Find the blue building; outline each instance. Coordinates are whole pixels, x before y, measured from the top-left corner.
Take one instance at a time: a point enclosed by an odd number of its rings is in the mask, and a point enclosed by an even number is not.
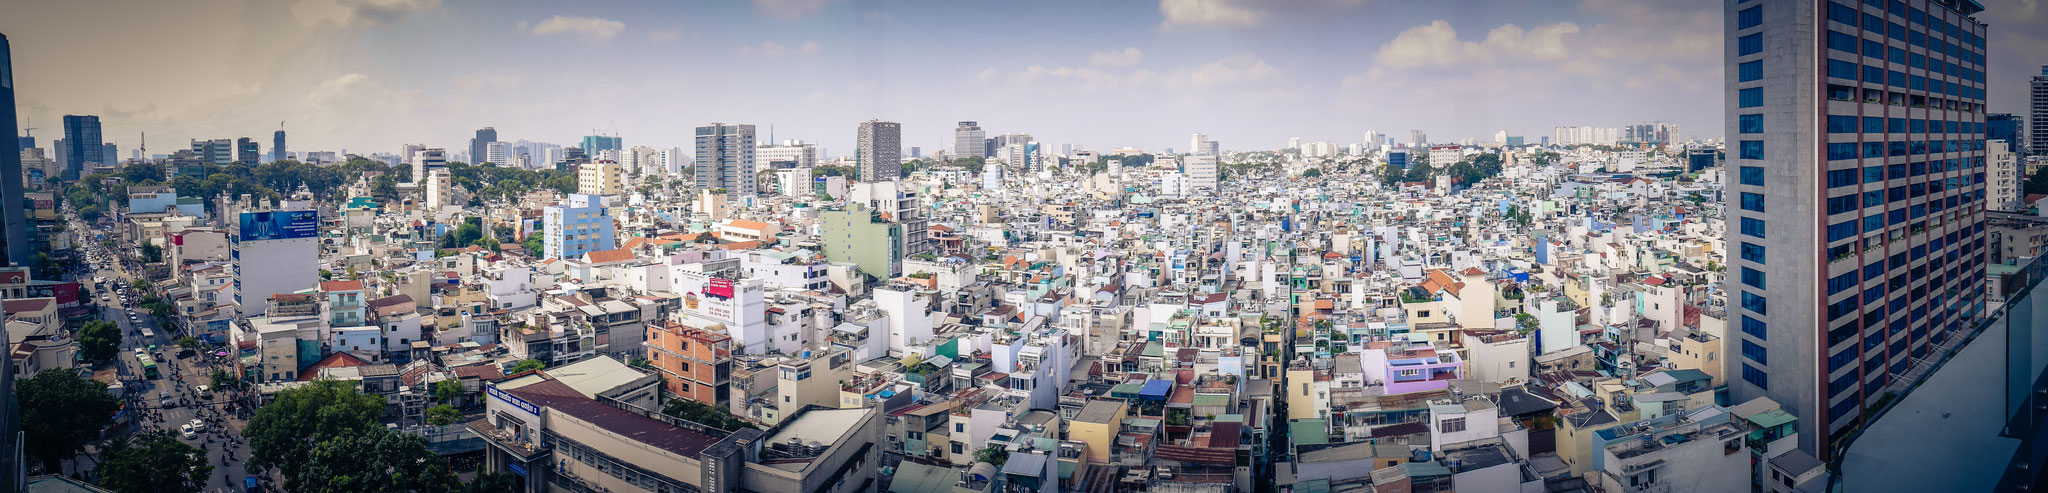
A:
[[[545,257],[558,259],[579,257],[588,252],[615,249],[614,225],[600,195],[570,194],[567,206],[550,206],[545,209],[543,219]]]
[[[104,149],[99,117],[91,115],[65,115],[62,120],[66,140],[69,145],[66,151],[63,175],[64,180],[77,180],[87,163],[104,164],[109,163],[102,154]]]
[[[615,136],[592,135],[583,138],[581,148],[584,153],[588,156],[594,157],[599,155],[600,151],[607,150],[622,150],[622,138]]]
[[[2014,151],[2023,153],[2027,143],[2022,136],[2025,135],[2023,119],[2015,115],[2003,113],[1989,114],[1986,119],[1986,140],[2003,140],[2009,143]]]
[[[1409,166],[1408,152],[1403,150],[1388,151],[1387,157],[1388,165],[1396,169],[1406,170]]]

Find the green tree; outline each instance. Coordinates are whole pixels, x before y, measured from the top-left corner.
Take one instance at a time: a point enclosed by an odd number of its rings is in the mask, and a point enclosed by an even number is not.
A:
[[[1318,178],[1322,176],[1322,172],[1320,168],[1310,168],[1303,172],[1302,176],[1306,178]]]
[[[464,385],[459,380],[453,379],[446,379],[434,383],[431,388],[433,394],[438,401],[443,402],[452,402],[463,395],[465,391]]]
[[[176,339],[174,343],[179,346],[186,348],[197,348],[202,345],[199,340],[193,337],[188,336]]]
[[[162,182],[166,180],[166,170],[162,165],[149,162],[136,162],[128,165],[122,169],[122,177],[125,183],[132,184],[140,184],[146,181]]]
[[[43,371],[28,379],[17,381],[14,395],[19,399],[20,424],[25,440],[26,456],[42,460],[47,470],[61,470],[61,460],[75,456],[83,451],[85,444],[99,436],[100,431],[120,406],[119,400],[106,391],[106,384],[81,377],[77,371]]]
[[[437,426],[446,426],[452,424],[463,416],[461,411],[451,405],[444,404],[432,407],[427,410],[427,418],[428,422]]]
[[[375,427],[324,438],[310,447],[298,474],[286,474],[287,491],[317,493],[370,492],[443,492],[456,491],[462,487],[458,478],[445,468],[445,460],[427,448],[425,437]]]
[[[97,362],[111,361],[118,353],[123,334],[118,324],[108,321],[98,320],[89,322],[80,330],[79,339],[82,353],[87,360]]]
[[[127,435],[114,439],[100,454],[101,463],[95,471],[99,478],[99,485],[115,492],[173,493],[196,492],[204,489],[214,467],[208,464],[206,452],[183,442],[166,429],[152,432]]]
[[[962,167],[971,173],[978,174],[982,172],[986,163],[986,159],[979,156],[967,156],[965,157],[955,158],[951,160],[951,164]]]
[[[210,376],[210,384],[215,388],[229,390],[239,388],[240,381],[233,376],[235,375],[224,369],[215,369]]]
[[[311,491],[289,483],[294,478],[304,475],[310,465],[320,461],[308,459],[316,444],[340,437],[356,436],[382,430],[377,420],[384,410],[385,400],[380,396],[363,394],[346,382],[320,379],[312,384],[279,392],[275,400],[259,409],[249,422],[243,433],[252,448],[249,466],[257,469],[278,468],[286,477],[290,491]]]
[[[462,493],[495,493],[514,490],[515,484],[514,476],[504,473],[480,472],[468,483],[462,489]]]
[[[131,287],[136,290],[146,290],[151,287],[150,283],[144,280],[140,279],[132,280]]]
[[[991,443],[987,445],[984,449],[977,451],[974,456],[976,461],[989,463],[998,467],[1002,466],[1006,463],[1009,453],[1007,449],[1000,445]]]
[[[536,233],[528,236],[522,241],[520,246],[527,251],[528,255],[538,256],[544,254],[544,237],[538,230]]]
[[[664,406],[663,413],[672,416],[723,430],[734,431],[744,428],[750,428],[759,429],[754,425],[739,418],[722,408],[706,405],[695,401],[684,399],[675,399],[670,401]]]
[[[508,375],[521,373],[530,370],[539,370],[545,368],[545,363],[537,359],[525,359],[517,363],[505,372]]]

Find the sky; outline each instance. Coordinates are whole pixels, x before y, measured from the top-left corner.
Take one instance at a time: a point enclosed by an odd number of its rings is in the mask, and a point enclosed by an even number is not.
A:
[[[153,155],[185,147],[189,139],[253,137],[268,151],[271,131],[287,129],[290,149],[394,154],[406,142],[464,151],[476,128],[495,126],[501,139],[573,144],[594,132],[621,136],[626,146],[691,147],[692,127],[715,122],[755,124],[763,140],[801,139],[822,145],[830,155],[850,154],[858,122],[874,119],[902,122],[904,147],[948,148],[955,121],[975,120],[992,135],[1020,131],[1052,147],[1186,149],[1191,133],[1207,133],[1227,150],[1274,149],[1293,137],[1352,144],[1373,130],[1404,140],[1416,128],[1437,142],[1473,137],[1487,142],[1498,129],[1536,141],[1557,126],[1673,122],[1685,138],[1718,138],[1722,130],[1722,2],[1699,0],[1055,0],[1040,1],[750,0],[676,2],[475,0],[86,0],[56,1],[0,0],[0,29],[13,43],[18,109],[43,146],[61,134],[60,115],[95,114],[124,157],[148,133]],[[1990,29],[1990,111],[2025,113],[2026,80],[2048,62],[2048,0],[1983,0]]]

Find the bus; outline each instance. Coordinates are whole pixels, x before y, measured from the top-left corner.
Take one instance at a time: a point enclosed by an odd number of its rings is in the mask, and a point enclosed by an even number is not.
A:
[[[138,353],[136,356],[142,370],[143,375],[149,379],[155,379],[160,378],[160,373],[156,363],[147,353]]]

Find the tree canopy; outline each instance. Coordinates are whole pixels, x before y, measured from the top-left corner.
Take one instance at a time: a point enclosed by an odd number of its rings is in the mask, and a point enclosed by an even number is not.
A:
[[[539,370],[545,368],[545,363],[537,359],[525,359],[517,363],[504,372],[508,375],[515,374],[530,370]]]
[[[98,437],[102,428],[120,407],[119,401],[106,391],[106,384],[85,378],[75,371],[43,371],[30,378],[16,381],[15,395],[19,400],[20,424],[25,437],[26,455],[42,460],[47,470],[60,470],[62,460],[73,457],[83,451],[85,444]]]
[[[291,491],[306,491],[291,482],[306,473],[310,453],[317,444],[338,437],[360,435],[372,431],[382,431],[377,419],[385,407],[385,400],[379,396],[362,394],[346,382],[323,380],[308,385],[280,392],[274,401],[258,409],[243,432],[252,448],[249,466],[258,469],[276,467],[284,473]]]
[[[114,322],[101,320],[95,320],[87,323],[80,331],[79,340],[82,353],[87,360],[95,362],[103,362],[111,360],[117,356],[123,335],[120,326]]]
[[[451,492],[463,488],[459,479],[448,471],[444,460],[428,448],[424,437],[412,434],[374,428],[368,430],[332,436],[312,445],[296,475],[287,474],[287,490],[298,492]]]
[[[96,471],[100,486],[116,492],[169,493],[181,493],[204,490],[214,467],[208,464],[206,452],[183,442],[167,429],[123,436],[115,439],[100,454],[102,461]]]

